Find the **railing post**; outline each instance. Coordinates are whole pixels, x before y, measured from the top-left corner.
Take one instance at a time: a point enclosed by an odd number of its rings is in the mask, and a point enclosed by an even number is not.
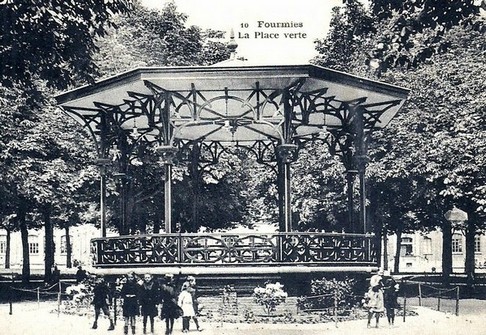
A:
[[[440,311],[440,305],[441,293],[441,289],[439,289],[438,301],[437,306],[437,311]]]
[[[403,309],[403,322],[407,321],[406,320],[406,291],[404,287],[404,282],[402,277],[401,282],[401,286],[403,290],[403,296],[404,300]]]
[[[61,296],[61,290],[62,290],[61,286],[61,282],[59,279],[58,285],[58,289],[57,306],[57,314],[58,318],[60,314]]]
[[[459,286],[456,286],[456,316],[459,316],[459,303],[460,295],[459,288],[460,290]]]
[[[419,299],[419,306],[422,306],[422,296],[421,283],[418,283],[418,287]]]
[[[114,317],[113,315],[114,321],[114,325],[116,325],[117,321],[117,301],[116,292],[113,298],[113,305]]]
[[[338,328],[338,301],[337,288],[335,288],[334,291],[334,315],[335,327]]]
[[[178,253],[177,258],[179,259],[175,260],[179,263],[182,263],[183,261],[183,242],[182,237],[181,226],[179,222],[177,225],[178,236],[177,234],[178,244]]]
[[[12,272],[11,278],[11,282],[12,284],[9,291],[9,315],[12,315],[13,313],[13,298],[14,294],[13,293],[15,281],[14,283],[14,275]]]

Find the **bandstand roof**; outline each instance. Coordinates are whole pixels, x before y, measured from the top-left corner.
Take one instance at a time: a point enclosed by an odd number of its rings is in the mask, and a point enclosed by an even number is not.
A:
[[[324,136],[326,130],[344,128],[352,123],[352,109],[359,107],[363,112],[365,131],[385,127],[401,108],[408,94],[407,89],[359,77],[313,65],[280,65],[238,66],[222,63],[215,66],[201,67],[163,67],[139,68],[57,95],[57,101],[69,114],[86,126],[96,135],[102,127],[100,119],[106,117],[109,125],[117,125],[120,129],[129,131],[136,127],[137,133],[149,142],[158,140],[161,144],[170,145],[176,140],[189,141],[216,141],[224,145],[234,142],[241,144],[257,141],[284,141],[283,137],[300,138]]]

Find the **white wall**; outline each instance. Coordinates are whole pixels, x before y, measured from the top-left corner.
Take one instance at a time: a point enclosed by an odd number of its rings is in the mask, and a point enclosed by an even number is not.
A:
[[[72,247],[72,261],[77,260],[82,264],[87,266],[91,264],[90,249],[90,239],[100,236],[100,230],[91,225],[84,225],[76,227],[71,227],[70,232]],[[44,270],[44,256],[45,236],[44,229],[39,230],[29,230],[29,242],[33,242],[37,241],[38,245],[38,253],[30,253],[30,257],[31,270]],[[13,270],[22,268],[22,249],[21,236],[20,232],[13,232],[11,236],[10,268]],[[54,229],[55,257],[55,263],[61,268],[66,267],[66,253],[61,250],[62,239],[65,235],[65,230],[58,229]],[[0,269],[5,269],[5,253],[0,251]],[[0,228],[0,243],[6,242],[6,231]]]
[[[400,263],[399,272],[431,272],[434,267],[437,272],[442,272],[442,233],[439,229],[425,234],[418,232],[402,235],[402,240],[407,238],[411,239],[411,245],[412,253],[408,255],[403,254],[405,247],[402,246],[402,252],[400,258]],[[465,236],[461,231],[456,231],[453,236],[458,238],[459,243],[462,247],[462,251],[454,251],[452,257],[453,272],[460,273],[464,273],[465,249]],[[486,235],[478,235],[480,251],[475,253],[477,264],[476,270],[479,272],[486,271]],[[396,247],[396,235],[392,235],[388,237],[388,268],[393,270]]]

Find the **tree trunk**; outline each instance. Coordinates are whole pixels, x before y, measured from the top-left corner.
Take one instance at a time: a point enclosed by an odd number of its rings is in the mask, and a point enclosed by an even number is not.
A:
[[[396,246],[394,262],[394,273],[399,273],[400,265],[401,245],[402,234],[402,230],[401,229],[396,231],[396,238],[397,238],[396,242]]]
[[[475,208],[467,207],[469,219],[466,223],[466,258],[464,264],[464,272],[466,275],[466,280],[467,286],[471,294],[473,292],[474,288],[476,264],[474,247],[475,245],[476,233],[477,229],[476,223],[480,222],[480,218],[475,214]]]
[[[5,268],[8,269],[10,268],[10,263],[11,245],[11,233],[10,229],[6,229],[6,241],[5,260]]]
[[[70,237],[70,231],[69,226],[65,226],[66,242],[66,267],[68,268],[72,268],[72,249]]]
[[[383,232],[383,268],[384,270],[388,270],[388,232],[386,228],[385,228]]]
[[[450,276],[452,272],[452,229],[451,224],[448,220],[444,220],[442,226],[442,239],[443,237],[442,246],[443,250],[442,251],[442,277],[443,285],[447,287],[450,285]]]
[[[20,229],[21,234],[22,248],[22,253],[23,257],[22,262],[22,282],[27,284],[30,280],[30,266],[29,249],[28,234],[28,230],[26,222],[26,210],[25,205],[21,199],[17,209],[17,217]]]
[[[55,253],[54,240],[54,230],[52,222],[50,216],[51,212],[51,208],[50,204],[46,204],[43,209],[43,214],[45,233],[45,255],[44,274],[45,272],[44,278],[45,282],[49,284],[52,275],[51,270],[55,261],[54,258]]]

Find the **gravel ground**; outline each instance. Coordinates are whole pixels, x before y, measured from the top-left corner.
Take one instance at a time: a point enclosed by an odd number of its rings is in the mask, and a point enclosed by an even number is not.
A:
[[[341,322],[336,329],[335,323],[309,324],[238,324],[224,323],[202,324],[203,330],[200,334],[231,335],[252,335],[261,334],[265,335],[276,334],[280,335],[297,334],[320,335],[324,334],[347,335],[360,334],[385,335],[408,335],[412,334],[427,335],[443,334],[452,335],[486,335],[485,321],[486,311],[479,308],[477,313],[459,316],[435,311],[424,307],[414,307],[418,315],[407,317],[404,323],[402,316],[398,318],[394,327],[389,328],[383,317],[379,328],[366,329],[366,321],[362,320]],[[51,335],[72,334],[81,335],[88,334],[92,335],[105,334],[123,334],[123,327],[119,320],[114,331],[108,333],[108,319],[99,320],[99,326],[97,330],[91,330],[92,318],[63,314],[57,315],[55,302],[45,302],[38,306],[35,302],[13,304],[13,314],[9,315],[9,304],[0,304],[1,334],[12,335]],[[164,334],[164,324],[158,317],[156,321],[155,334]],[[182,334],[181,327],[181,321],[177,319],[174,335]],[[139,322],[136,334],[142,334],[141,326]],[[189,333],[197,334],[196,330]]]

